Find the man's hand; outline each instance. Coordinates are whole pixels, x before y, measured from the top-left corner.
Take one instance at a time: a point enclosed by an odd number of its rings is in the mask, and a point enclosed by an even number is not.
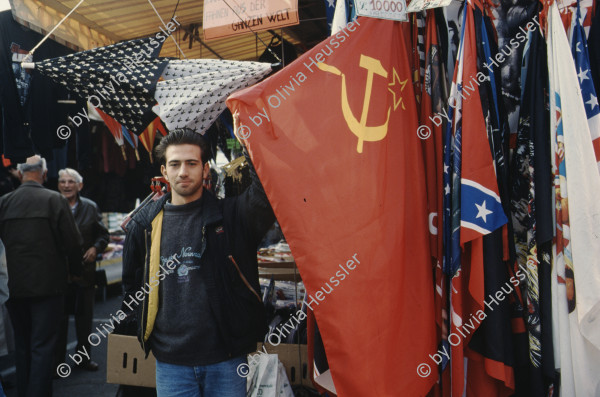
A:
[[[245,139],[249,137],[249,135],[244,136],[244,135],[240,136],[239,134],[238,136],[238,127],[240,126],[239,117],[239,111],[237,110],[232,114],[233,126],[233,131],[235,136],[243,149],[244,148],[246,147]]]
[[[86,251],[83,257],[84,262],[89,263],[91,263],[95,261],[97,256],[97,251],[96,247],[92,246]]]
[[[239,111],[237,110],[232,114],[234,135],[237,137],[237,131],[239,124]]]

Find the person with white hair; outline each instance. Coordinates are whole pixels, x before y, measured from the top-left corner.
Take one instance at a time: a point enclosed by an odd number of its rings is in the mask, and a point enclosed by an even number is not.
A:
[[[64,298],[69,274],[76,276],[81,275],[81,237],[66,199],[57,192],[47,189],[42,185],[47,175],[46,161],[37,155],[28,158],[25,163],[18,164],[17,168],[22,178],[22,184],[14,191],[0,198],[0,238],[5,246],[8,271],[9,298],[6,304],[14,329],[15,341],[18,396],[51,396],[55,352],[60,322],[64,309]]]
[[[94,304],[96,260],[97,255],[104,251],[109,241],[109,233],[102,221],[100,210],[94,201],[80,196],[80,192],[83,187],[83,178],[76,170],[69,168],[59,170],[58,188],[60,192],[67,200],[83,239],[83,270],[81,279],[69,284],[66,296],[67,310],[62,322],[57,350],[56,365],[65,361],[68,331],[69,310],[74,312],[77,341],[76,351],[87,351],[87,358],[77,365],[83,369],[90,371],[98,371],[98,364],[91,360],[91,345],[88,338],[92,331],[93,309]]]

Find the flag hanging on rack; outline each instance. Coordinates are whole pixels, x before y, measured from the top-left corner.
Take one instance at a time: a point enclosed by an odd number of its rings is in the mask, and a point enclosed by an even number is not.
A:
[[[580,88],[583,98],[588,124],[599,172],[600,172],[600,107],[592,78],[587,42],[584,29],[581,23],[581,15],[580,2],[577,1],[576,17],[573,26],[571,46]]]
[[[526,390],[532,396],[545,396],[548,390],[554,387],[554,356],[552,336],[551,277],[552,240],[554,231],[553,216],[551,153],[550,149],[548,97],[539,93],[548,93],[548,72],[546,44],[540,31],[536,30],[530,36],[526,75],[522,77],[523,95],[516,140],[516,148],[512,156],[511,197],[511,212],[518,269],[526,275],[522,307],[526,308],[525,316],[518,316],[527,320],[527,340],[520,350],[528,355],[524,360],[519,360],[521,364],[520,374],[523,384],[517,384],[518,389]]]
[[[331,33],[331,28],[333,20],[336,7],[336,0],[323,0],[325,5],[326,13],[326,18],[329,32]]]
[[[150,108],[155,104],[154,91],[156,84],[169,60],[156,58],[161,47],[151,47],[152,38],[144,38],[115,44],[38,62],[35,65],[36,70],[52,79],[80,97],[88,100],[92,106],[99,108],[130,130],[138,135],[154,117]]]
[[[334,35],[340,31],[345,27],[348,22],[348,4],[346,0],[335,0],[335,8],[331,25],[331,35]]]
[[[421,87],[420,117],[422,144],[425,166],[427,189],[429,229],[430,235],[430,253],[435,276],[435,312],[438,331],[437,338],[439,351],[448,346],[445,333],[448,310],[447,291],[448,283],[442,267],[443,261],[442,227],[443,209],[443,175],[446,170],[443,163],[443,137],[442,130],[446,125],[440,115],[445,106],[447,94],[446,90],[445,71],[442,63],[435,12],[431,9],[426,11],[424,41],[425,54],[424,59],[424,75]],[[449,382],[449,370],[442,373],[442,381],[435,385],[440,392],[446,389]],[[446,365],[441,367],[447,369]]]
[[[424,78],[422,85],[420,118],[422,127],[422,139],[427,175],[427,188],[429,219],[431,255],[435,262],[439,263],[441,271],[442,255],[442,202],[443,192],[442,175],[444,171],[443,162],[442,138],[443,118],[439,116],[446,101],[445,80],[438,39],[435,15],[434,10],[428,10],[426,20]]]
[[[597,293],[600,289],[600,247],[596,237],[600,235],[600,180],[584,105],[584,101],[570,47],[559,14],[558,8],[555,2],[549,7],[547,43],[550,88],[551,142],[554,154],[553,172],[555,177],[556,229],[552,271],[553,329],[557,361],[555,365],[559,368],[561,395],[594,395],[600,388],[600,380],[596,374],[600,364],[600,298]]]
[[[240,114],[239,136],[246,143],[259,177],[296,260],[318,323],[337,395],[375,396],[410,395],[426,395],[436,381],[433,364],[428,355],[436,352],[432,269],[429,250],[427,201],[421,140],[417,134],[418,120],[408,61],[409,52],[399,23],[360,17],[335,36],[328,38],[278,73],[263,82],[234,94],[228,100],[228,108]],[[377,304],[364,298],[371,295],[377,290]]]
[[[515,357],[512,326],[519,324],[524,333],[524,324],[521,318],[510,318],[514,307],[522,307],[517,288],[521,279],[514,275],[513,263],[509,261],[508,248],[509,240],[512,236],[506,226],[501,226],[482,237],[483,249],[482,263],[484,276],[483,280],[485,300],[484,319],[472,336],[465,354],[468,358],[467,375],[467,396],[489,395],[494,396],[508,396],[515,393]],[[500,68],[482,66],[478,69],[474,68],[470,71],[474,85],[465,83],[463,87],[466,96],[464,106],[471,106],[469,101],[478,99],[469,97],[472,86],[477,86],[485,128],[480,134],[487,138],[488,148],[494,168],[500,202],[508,204],[507,168],[509,128],[503,103],[497,100],[497,88],[500,84]],[[490,20],[484,16],[479,8],[473,8],[474,33],[478,59],[490,59],[491,55],[499,51],[492,39],[494,30]],[[502,206],[505,213],[509,213],[509,207]],[[470,156],[469,152],[465,152],[465,156]]]
[[[479,88],[476,78],[480,79],[477,68],[477,38],[474,19],[475,10],[472,2],[464,6],[462,30],[449,102],[454,111],[450,112],[451,123],[446,132],[453,135],[446,150],[451,149],[451,155],[446,154],[446,160],[451,160],[452,176],[446,180],[452,184],[448,196],[452,215],[447,219],[451,223],[450,250],[447,259],[450,263],[445,269],[450,272],[450,298],[449,333],[452,395],[462,395],[465,385],[466,370],[465,361],[468,344],[475,331],[486,318],[484,300],[485,294],[483,236],[487,235],[506,224],[507,219],[501,204],[492,154],[488,140],[486,124],[482,110]]]

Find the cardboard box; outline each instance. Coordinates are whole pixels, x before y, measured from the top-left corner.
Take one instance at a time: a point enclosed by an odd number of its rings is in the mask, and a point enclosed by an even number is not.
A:
[[[127,336],[123,335],[109,334],[108,338],[107,355],[107,383],[112,383],[126,385],[149,387],[153,388],[156,386],[155,377],[156,361],[151,352],[146,360],[145,354],[135,336]]]
[[[298,385],[302,384],[306,386],[312,387],[308,372],[308,362],[307,345],[289,344],[280,344],[276,346],[266,343],[263,350],[263,343],[257,343],[257,352],[260,351],[264,352],[265,351],[270,354],[278,354],[278,357],[285,367],[289,382],[292,385]]]
[[[155,377],[156,361],[151,352],[146,360],[145,355],[136,337],[123,335],[109,334],[107,350],[107,383],[156,388]],[[271,354],[278,354],[278,358],[284,364],[290,385],[296,385],[303,384],[308,386],[312,385],[309,379],[307,345],[283,344],[276,346],[266,343],[263,350],[263,343],[257,343],[257,352],[265,350]]]

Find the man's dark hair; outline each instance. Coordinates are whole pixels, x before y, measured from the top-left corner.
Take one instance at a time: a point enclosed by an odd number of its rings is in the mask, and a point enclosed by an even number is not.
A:
[[[155,154],[160,163],[164,165],[166,161],[165,157],[167,148],[172,145],[190,144],[199,146],[201,150],[201,160],[204,165],[211,157],[211,150],[209,145],[202,135],[199,134],[188,128],[179,128],[171,131],[167,136],[163,137],[155,149]]]

